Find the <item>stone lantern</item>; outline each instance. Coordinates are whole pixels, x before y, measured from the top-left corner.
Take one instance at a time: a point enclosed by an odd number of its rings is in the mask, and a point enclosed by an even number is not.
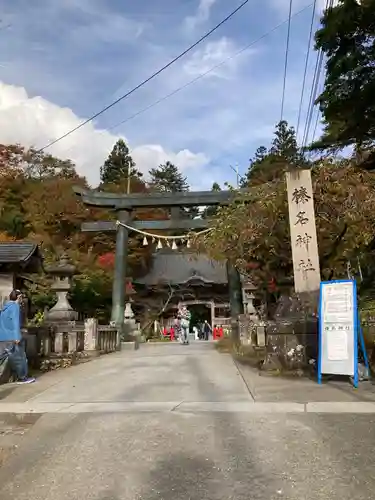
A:
[[[125,295],[126,299],[124,315],[124,321],[130,320],[134,320],[134,314],[131,305],[133,301],[132,296],[136,293],[133,286],[132,282],[130,279],[126,281],[125,288]]]
[[[67,294],[71,290],[72,278],[76,271],[75,266],[71,264],[67,256],[63,253],[58,264],[47,267],[46,272],[54,277],[54,282],[51,288],[57,295],[57,302],[45,315],[45,321],[54,323],[61,322],[76,321],[78,318],[78,314],[71,306],[67,298]]]
[[[133,287],[132,281],[130,279],[126,281],[125,288],[125,295],[126,299],[124,315],[124,331],[125,335],[134,335],[137,330],[136,319],[135,321],[134,313],[132,309],[132,305],[131,305],[133,301],[132,296],[136,293]]]

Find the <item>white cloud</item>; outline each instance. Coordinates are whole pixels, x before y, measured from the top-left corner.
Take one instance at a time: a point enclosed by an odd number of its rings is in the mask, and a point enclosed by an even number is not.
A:
[[[209,161],[205,154],[201,153],[196,154],[187,149],[179,151],[177,154],[170,151],[166,151],[161,145],[142,145],[142,146],[136,147],[132,150],[132,154],[137,163],[137,165],[142,171],[147,172],[152,168],[168,160],[177,165],[185,172],[206,165]]]
[[[86,24],[82,24],[71,32],[70,43],[79,42],[82,50],[82,43],[90,44],[94,41],[97,43],[123,43],[134,42],[144,31],[145,27],[145,23],[139,22],[126,16],[110,10],[103,5],[99,5],[87,0],[81,1],[77,4],[75,0],[72,2],[63,4],[62,8],[73,10],[78,8],[86,17]]]
[[[18,143],[27,147],[34,146],[38,148],[42,147],[83,122],[71,109],[61,107],[40,97],[29,97],[25,88],[10,85],[0,82],[0,142],[4,144]],[[78,172],[86,176],[89,182],[94,185],[98,183],[100,167],[119,137],[105,130],[98,130],[92,122],[46,150],[61,158],[69,158],[76,163]],[[178,152],[167,151],[160,145],[138,145],[131,151],[139,169],[145,173],[151,168],[166,160],[170,160],[176,164],[188,175],[191,168],[203,166],[210,161],[203,153],[196,154],[188,150],[182,150]]]
[[[185,25],[188,31],[193,31],[201,24],[202,24],[208,20],[210,15],[210,12],[217,0],[200,0],[198,8],[194,16],[188,16],[185,20]]]
[[[241,61],[241,56],[234,57],[239,51],[240,49],[234,41],[226,37],[223,37],[219,39],[208,43],[203,47],[197,50],[183,66],[184,72],[190,76],[195,77],[205,73],[214,67],[226,60],[228,60],[226,63],[209,73],[209,75],[227,79],[233,76]],[[245,54],[249,54],[250,50],[243,53]]]

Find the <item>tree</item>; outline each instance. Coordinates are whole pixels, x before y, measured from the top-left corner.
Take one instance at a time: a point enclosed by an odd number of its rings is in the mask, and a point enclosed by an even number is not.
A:
[[[185,192],[189,191],[189,185],[186,178],[179,170],[177,166],[167,160],[165,164],[161,164],[156,168],[154,168],[149,171],[150,179],[149,185],[151,189],[160,192],[170,192],[172,193]],[[199,214],[199,207],[187,207],[181,209],[181,216],[193,218]]]
[[[135,163],[129,152],[128,146],[126,144],[123,139],[119,139],[116,143],[104,164],[100,170],[100,176],[102,184],[117,184],[123,182],[125,178],[128,182],[128,186],[130,186],[130,181],[132,177],[142,178],[142,173],[137,170]]]
[[[115,244],[115,235],[111,233],[83,233],[80,228],[83,222],[103,220],[116,220],[116,214],[108,210],[84,205],[74,193],[72,187],[76,184],[87,187],[86,179],[78,175],[72,162],[26,149],[19,145],[0,145],[0,241],[12,241],[24,239],[37,243],[41,248],[46,265],[56,262],[63,253],[67,253],[81,275],[75,277],[71,296],[72,304],[81,312],[99,317],[106,321],[110,314]],[[127,276],[136,278],[149,270],[154,245],[143,246],[141,235],[133,232],[129,235]],[[40,312],[46,306],[51,306],[56,299],[55,294],[51,292],[51,280],[48,275],[28,276],[34,283],[30,285],[33,298],[32,302]],[[166,220],[168,216],[163,209],[154,209],[144,208],[134,212],[134,219],[153,220]],[[136,174],[131,180],[131,192],[149,192],[145,182]],[[102,187],[117,192],[125,192],[127,181],[126,177]]]
[[[251,271],[252,278],[261,285],[274,278],[277,283],[286,283],[290,289],[293,283],[293,272],[285,178],[281,178],[269,183],[258,185],[249,189],[247,193],[239,193],[237,199],[229,206],[220,208],[213,221],[213,230],[202,239],[201,243],[212,257],[220,259],[231,257],[242,270]],[[347,262],[362,257],[368,256],[368,262],[373,261],[373,252],[375,224],[375,174],[364,171],[355,166],[318,162],[312,170],[317,231],[321,270],[323,279],[329,280],[346,276]]]
[[[172,163],[168,161],[164,164],[160,164],[159,167],[151,169],[149,173],[150,177],[150,185],[151,189],[161,192],[185,192],[189,190],[189,186],[186,178],[179,170],[177,166]]]
[[[311,145],[311,149],[343,148],[350,145],[355,145],[358,150],[371,148],[374,144],[375,138],[375,9],[375,3],[371,0],[339,0],[336,6],[325,11],[322,20],[322,28],[318,30],[315,36],[316,48],[322,50],[326,58],[326,73],[323,91],[317,100],[323,119],[324,128],[322,138]]]
[[[214,216],[217,212],[218,207],[216,206],[209,206],[205,208],[202,214],[202,218],[209,218]],[[219,192],[222,190],[221,189],[220,185],[216,182],[214,182],[211,188],[211,191],[215,192]]]
[[[33,147],[28,150],[24,150],[22,156],[22,166],[24,171],[24,175],[28,178],[39,180],[46,178],[57,177],[64,179],[79,179],[75,167],[75,166],[71,160],[62,160],[51,155],[36,151]]]
[[[282,177],[286,170],[291,167],[303,167],[308,165],[297,143],[295,131],[293,127],[289,127],[287,122],[283,120],[279,122],[276,126],[272,143],[269,149],[264,146],[259,147],[256,151],[255,155],[250,161],[249,168],[241,184],[241,187],[252,186],[275,180]]]

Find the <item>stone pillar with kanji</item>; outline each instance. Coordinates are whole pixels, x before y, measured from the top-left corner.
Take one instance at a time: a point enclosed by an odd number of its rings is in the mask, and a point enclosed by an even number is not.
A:
[[[306,169],[296,169],[286,173],[290,230],[294,277],[294,289],[297,294],[308,292],[318,292],[320,285],[320,270],[314,206],[311,175],[311,171]]]

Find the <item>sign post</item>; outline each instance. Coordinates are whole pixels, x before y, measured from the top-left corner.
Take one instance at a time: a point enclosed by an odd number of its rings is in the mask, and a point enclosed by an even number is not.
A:
[[[320,285],[320,270],[314,207],[311,174],[311,170],[301,169],[295,169],[286,173],[287,192],[292,253],[294,276],[295,293],[312,292],[318,292]]]
[[[323,374],[347,375],[354,378],[354,387],[358,387],[358,321],[357,298],[356,282],[353,280],[337,280],[328,282],[321,282],[320,287],[319,312],[319,344],[318,367],[318,383],[321,384]]]

